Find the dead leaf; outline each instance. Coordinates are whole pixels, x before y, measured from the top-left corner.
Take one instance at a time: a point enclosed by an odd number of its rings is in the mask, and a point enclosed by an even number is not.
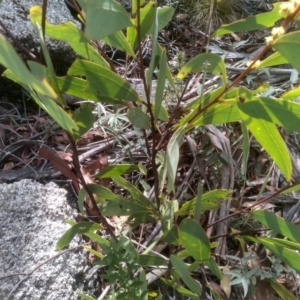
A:
[[[229,299],[225,292],[222,288],[221,286],[216,283],[212,281],[211,281],[208,283],[211,289],[220,297],[224,300],[228,300]]]
[[[11,161],[11,162],[6,163],[3,168],[3,171],[7,171],[12,170],[14,166],[14,162]]]
[[[230,271],[230,269],[228,265],[224,267],[223,271],[223,276],[220,283],[220,286],[224,291],[228,299],[230,298],[231,291],[231,287],[230,283],[231,279],[231,275],[227,274],[224,274],[225,272]]]
[[[57,153],[61,158],[70,163],[74,162],[73,161],[72,154],[67,152],[61,151],[57,151]]]
[[[65,161],[53,152],[45,148],[41,148],[40,147],[39,152],[40,157],[46,159],[50,161],[50,162],[56,170],[60,171],[66,177],[71,179],[75,189],[78,193],[79,189],[79,187],[77,178],[68,165]]]

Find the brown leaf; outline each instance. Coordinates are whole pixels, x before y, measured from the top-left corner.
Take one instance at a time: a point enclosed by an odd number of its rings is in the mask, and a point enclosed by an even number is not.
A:
[[[211,289],[220,297],[224,300],[228,300],[228,298],[225,292],[221,286],[220,286],[216,283],[212,281],[211,281],[208,283]]]
[[[75,175],[71,170],[67,163],[61,158],[53,152],[45,148],[40,148],[39,151],[40,157],[44,158],[50,161],[50,162],[56,170],[60,171],[66,177],[71,179],[75,189],[76,189],[77,193],[79,190],[78,181],[76,176]]]
[[[57,154],[64,160],[70,163],[74,162],[73,161],[72,154],[67,152],[61,151],[57,151]]]
[[[14,162],[9,162],[5,164],[3,168],[3,171],[7,171],[12,170],[14,166]]]
[[[89,173],[93,175],[104,169],[107,165],[108,167],[108,159],[107,155],[102,155],[100,154],[98,159],[93,162],[85,167],[85,168]]]

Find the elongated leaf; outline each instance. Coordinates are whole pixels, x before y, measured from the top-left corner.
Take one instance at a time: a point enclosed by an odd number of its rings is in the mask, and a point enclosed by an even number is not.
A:
[[[244,238],[246,239],[263,245],[271,251],[272,251],[274,255],[275,255],[285,263],[298,272],[300,272],[300,253],[297,252],[286,248],[276,244],[277,243],[273,239],[260,237],[255,238],[253,237],[248,236]]]
[[[142,108],[135,107],[128,109],[127,116],[128,118],[132,124],[134,126],[138,128],[145,129],[150,129],[151,127],[150,121],[150,117],[144,112],[140,109]]]
[[[198,98],[197,98],[187,105],[185,108],[187,111],[191,109],[194,110],[194,109],[198,109],[203,107],[209,103],[221,94],[224,88],[222,87],[220,87],[215,89],[210,92],[206,93],[200,97]],[[237,97],[237,95],[236,94],[231,97],[228,98],[230,99]],[[222,98],[221,102],[223,100],[223,96]]]
[[[179,232],[178,227],[174,224],[173,223],[170,230],[164,231],[164,233],[162,237],[161,236],[161,240],[169,244],[173,244],[179,246],[180,242],[179,237]]]
[[[106,167],[93,177],[98,178],[108,178],[125,174],[126,173],[130,173],[136,170],[140,170],[139,169],[137,165],[125,164],[118,164],[120,165],[116,165],[108,166]]]
[[[254,118],[260,118],[267,121],[272,122],[285,128],[289,130],[300,132],[300,122],[299,124],[300,116],[300,103],[293,102],[293,101],[277,99],[262,97],[255,97],[255,99],[248,101],[241,105],[239,105],[239,109],[250,116]]]
[[[179,159],[179,150],[182,140],[185,128],[183,127],[176,130],[176,131],[171,138],[168,144],[167,149],[167,153],[166,160],[168,180],[167,187],[168,191],[173,191],[175,190],[175,186],[174,186],[176,175]]]
[[[294,100],[298,97],[300,96],[300,86],[299,86],[295,88],[286,92],[282,95],[281,96],[282,99],[289,100]],[[298,100],[297,103],[299,102]]]
[[[293,295],[288,289],[279,282],[275,280],[270,278],[271,279],[267,279],[271,286],[281,298],[281,299],[288,300],[297,300],[298,298]]]
[[[77,125],[79,129],[78,132],[77,132],[72,135],[76,138],[75,139],[79,138],[89,130],[92,128],[95,121],[95,118],[92,112],[93,108],[91,104],[89,103],[82,103],[80,107],[81,108],[76,109],[73,114],[73,118]]]
[[[110,246],[110,242],[102,237],[100,235],[93,232],[84,232],[83,235],[87,236],[89,238],[93,241],[98,243],[101,247],[104,246]]]
[[[158,13],[158,31],[160,31],[171,21],[174,14],[175,10],[173,7],[169,6],[170,7],[164,6],[166,7],[158,7],[157,11]],[[151,28],[149,32],[152,32],[152,30]]]
[[[7,68],[16,76],[17,76],[20,81],[27,86],[32,88],[37,92],[45,96],[49,97],[53,99],[57,99],[57,96],[54,90],[45,78],[40,80],[33,75],[27,68],[23,62],[9,42],[0,34],[0,63]]]
[[[192,219],[186,218],[180,223],[179,229],[179,236],[182,243],[188,252],[193,258],[199,262],[203,262],[207,261],[210,257],[210,245],[209,240],[205,232],[198,222]]]
[[[85,35],[90,39],[95,40],[99,40],[112,34],[129,26],[133,26],[128,13],[123,6],[116,1],[98,0],[90,0],[86,2],[86,18]]]
[[[285,239],[279,238],[273,238],[274,242],[277,245],[287,248],[291,249],[292,250],[300,250],[300,244],[297,242],[293,242]]]
[[[231,195],[232,191],[228,190],[213,190],[202,195],[201,202],[201,207],[200,212],[203,213],[207,210],[213,210],[218,209],[222,201],[227,201],[231,199],[230,195]],[[180,209],[175,213],[176,216],[191,215],[195,214],[195,208],[197,200],[196,196],[195,198],[192,199],[184,203]]]
[[[58,77],[56,78],[60,91],[79,98],[92,100],[96,102],[101,102],[110,103],[116,105],[122,105],[126,106],[126,102],[121,99],[116,99],[109,96],[105,97],[102,95],[98,95],[91,92],[93,91],[86,92],[85,90],[87,85],[87,81],[83,79],[67,75],[67,76],[62,77]]]
[[[88,59],[97,63],[103,66],[109,67],[109,64],[102,57],[89,43],[89,38],[88,40],[81,30],[78,29],[76,25],[71,22],[66,22],[61,24],[55,25],[51,24],[46,21],[45,24],[45,33],[46,35],[55,39],[68,42],[74,51],[83,58]],[[37,23],[41,25],[42,15],[42,6],[35,6],[30,9],[30,19],[32,24]]]
[[[193,110],[190,114],[183,118],[183,120],[176,127],[181,127],[182,125],[189,124],[189,127],[201,126],[205,125],[214,124],[219,124],[226,123],[235,122],[241,119],[238,108],[236,99],[231,100],[225,100],[221,102],[216,103],[215,105],[211,106],[202,113],[198,115],[198,114],[197,110]],[[192,119],[191,123],[187,123]],[[197,115],[196,117],[193,116]]]
[[[76,294],[85,300],[96,300],[96,298],[94,298],[86,294],[80,292],[76,292]]]
[[[155,19],[156,13],[157,4],[155,2],[151,1],[144,6],[145,7],[140,8],[140,36],[141,40],[143,39],[153,25]],[[137,47],[138,39],[136,27],[138,26],[138,22],[137,15],[132,21],[132,23],[136,26],[134,27],[129,27],[127,30],[127,38],[132,48],[134,49]]]
[[[285,64],[288,62],[286,58],[282,56],[283,55],[278,52],[276,52],[269,56],[259,64],[259,68],[264,68],[278,65]]]
[[[187,267],[183,261],[178,257],[174,255],[171,255],[170,259],[172,264],[175,269],[179,274],[181,278],[188,288],[194,293],[195,293],[200,296],[202,293],[201,287],[200,286],[190,275]]]
[[[300,72],[300,59],[298,55],[294,55],[299,51],[300,41],[300,32],[296,30],[296,32],[289,33],[284,35],[276,40],[274,44],[272,46],[280,53],[281,53],[284,58],[286,58],[289,63],[299,72]]]
[[[196,294],[191,292],[190,290],[179,285],[178,284],[178,283],[173,280],[173,281],[166,279],[162,277],[161,280],[165,284],[170,286],[179,293],[187,297],[187,299],[198,300],[199,300],[199,296]],[[163,299],[158,299],[161,300]]]
[[[283,194],[289,193],[300,190],[300,184],[296,184],[287,189],[280,193]]]
[[[139,215],[144,214],[156,214],[156,211],[151,204],[147,204],[137,200],[130,197],[126,198],[119,197],[118,199],[113,199],[103,203],[101,211],[103,216],[131,216],[135,214]]]
[[[130,194],[133,198],[146,204],[151,203],[148,198],[144,196],[142,192],[133,185],[123,178],[119,176],[115,176],[114,178],[113,176],[113,181],[120,186],[126,189]]]
[[[129,55],[133,57],[135,57],[135,54],[127,39],[122,31],[119,31],[104,38],[103,39],[104,42],[113,47],[124,51]]]
[[[185,64],[180,71],[177,76],[180,80],[186,77],[190,72],[195,73],[202,72],[200,71],[205,71],[211,73],[215,75],[220,75],[224,85],[227,81],[226,74],[226,68],[224,62],[220,56],[215,54],[209,53],[204,53],[206,54],[202,54],[198,55]]]
[[[97,185],[89,184],[88,187],[91,192],[97,196],[97,202],[101,203],[102,202],[105,200],[119,199],[122,196],[116,195],[110,190],[101,186]],[[85,189],[83,188],[79,191],[78,198],[78,206],[81,213],[81,214],[85,216],[86,215],[84,211],[83,210],[83,205],[85,197],[88,195]]]
[[[202,186],[200,179],[199,181],[197,191],[197,195],[196,199],[195,208],[194,220],[199,222],[200,221],[201,213],[201,205],[203,193],[203,184]]]
[[[156,92],[155,99],[154,114],[155,122],[156,122],[159,116],[161,109],[164,91],[165,91],[166,71],[166,67],[167,61],[166,52],[164,49],[163,51],[160,58],[159,66],[159,72],[158,76]]]
[[[213,258],[209,258],[205,263],[205,264],[216,277],[220,280],[222,279],[223,275],[223,274],[218,265]]]
[[[31,95],[37,104],[46,112],[64,129],[72,135],[76,134],[77,131],[78,133],[79,128],[75,122],[72,119],[56,102],[49,98],[41,94],[36,95],[32,93]]]
[[[292,241],[300,243],[300,232],[299,227],[284,219],[276,215],[275,214],[265,210],[260,210],[256,211],[252,211],[251,214],[253,217],[267,227],[284,236],[284,237],[288,237]]]
[[[213,37],[235,32],[242,32],[246,31],[264,29],[272,26],[276,23],[275,22],[282,18],[281,14],[279,12],[280,4],[282,3],[274,3],[273,6],[273,10],[269,12],[264,13],[249,17],[227,25],[227,24],[222,25],[213,35]]]
[[[167,266],[168,263],[164,258],[153,255],[139,255],[137,259],[137,263],[144,266]]]
[[[82,76],[86,76],[87,80],[86,82],[87,84],[84,91],[88,93],[97,95],[99,97],[111,98],[124,100],[135,101],[141,101],[137,93],[132,86],[119,76],[110,70],[102,66],[96,64],[92,62],[77,59],[73,64],[69,70],[68,75]]]
[[[58,241],[56,245],[56,249],[59,250],[60,250],[68,246],[77,233],[83,234],[83,233],[87,232],[91,232],[102,229],[102,226],[98,224],[91,222],[80,222],[82,223],[77,223],[74,225],[63,234],[63,235]]]
[[[244,122],[242,122],[242,126],[241,126],[243,137],[243,141],[242,145],[243,153],[241,169],[241,172],[244,177],[244,179],[246,179],[246,175],[248,168],[247,168],[249,153],[250,146],[249,139],[249,135],[248,130]]]
[[[291,179],[292,171],[292,165],[288,149],[277,129],[275,124],[269,122],[262,119],[253,118],[243,112],[243,104],[239,102],[240,113],[243,120],[248,128],[259,143],[263,146],[266,151],[275,162],[282,172],[288,181]]]

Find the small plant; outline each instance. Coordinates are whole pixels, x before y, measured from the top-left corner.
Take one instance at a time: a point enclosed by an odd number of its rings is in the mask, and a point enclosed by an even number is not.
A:
[[[151,296],[149,286],[154,280],[160,280],[165,285],[155,291],[157,299],[165,299],[169,289],[189,299],[197,299],[209,292],[216,299],[220,299],[220,288],[227,288],[222,283],[221,259],[226,255],[226,239],[236,237],[244,254],[246,245],[257,244],[272,252],[282,263],[300,273],[300,236],[298,226],[266,210],[253,210],[259,205],[280,194],[299,190],[299,183],[292,184],[292,165],[290,154],[278,128],[300,132],[300,105],[293,100],[299,95],[298,87],[294,88],[277,98],[262,96],[265,85],[253,91],[238,85],[240,80],[252,70],[289,62],[300,72],[300,62],[295,55],[299,50],[300,31],[284,34],[288,24],[299,15],[300,5],[297,1],[288,2],[288,7],[278,2],[272,11],[222,26],[214,33],[213,37],[231,33],[269,28],[284,16],[284,20],[280,29],[274,29],[260,53],[234,81],[229,83],[225,63],[219,55],[208,53],[200,54],[183,64],[184,58],[180,52],[177,57],[179,72],[170,70],[167,59],[167,51],[158,44],[158,34],[172,19],[174,9],[170,7],[158,8],[155,1],[132,1],[132,13],[128,13],[120,4],[112,0],[96,1],[77,0],[82,8],[80,15],[84,25],[84,33],[71,23],[53,25],[42,19],[42,7],[31,7],[30,18],[39,35],[46,66],[28,60],[28,69],[6,39],[0,37],[0,63],[6,67],[5,76],[21,84],[31,96],[67,133],[73,152],[74,175],[62,161],[57,167],[73,180],[74,185],[78,190],[78,206],[84,222],[69,222],[71,227],[58,241],[57,250],[67,247],[75,234],[82,234],[92,240],[96,246],[87,248],[96,258],[94,263],[100,267],[107,286],[104,292],[108,299],[146,299]],[[99,103],[99,122],[101,130],[114,130],[130,126],[130,133],[138,137],[147,159],[144,163],[128,163],[109,165],[89,176],[89,183],[84,175],[77,154],[76,141],[94,126],[94,106],[82,104],[79,110],[70,111],[62,93]],[[228,139],[220,130],[229,130],[224,124],[238,123],[242,135],[242,164],[240,168],[246,182],[246,171],[249,154],[249,132],[275,163],[287,181],[286,187],[244,209],[240,208],[233,213],[229,211],[234,185],[234,164]],[[98,44],[99,40],[122,51],[138,64],[143,85],[142,95],[120,76],[112,63],[104,54]],[[56,77],[44,40],[45,35],[68,42],[78,56],[65,77]],[[254,286],[259,275],[267,277],[261,267],[250,268],[247,264],[253,257],[245,256],[236,259],[241,265],[226,272],[234,277],[231,284],[242,284],[244,297],[248,294],[249,287]],[[237,216],[254,219],[262,225],[250,233],[246,231],[229,233],[227,220]],[[203,81],[197,96],[188,103],[184,103],[186,81],[190,73],[202,73]],[[213,153],[211,160],[217,163],[212,178],[220,183],[211,188],[201,165],[208,166],[206,153]],[[189,155],[203,180],[198,180],[200,175],[192,177],[179,159]],[[145,68],[142,45],[146,36],[151,38],[151,58],[149,67]],[[269,283],[280,296],[287,295],[292,299],[297,299],[283,285],[275,280],[277,272]],[[216,86],[207,91],[203,88],[211,75],[218,77]],[[266,228],[279,235],[271,238],[260,234]],[[200,146],[192,138],[198,135],[204,136],[205,131],[207,135]],[[98,179],[110,179],[110,185],[96,184]],[[276,52],[265,58],[264,54],[271,48]],[[208,275],[219,283],[209,283]],[[213,226],[217,235],[212,236],[210,230]],[[93,297],[79,293],[85,300]],[[140,233],[148,227],[147,235]],[[155,273],[155,279],[149,279]]]

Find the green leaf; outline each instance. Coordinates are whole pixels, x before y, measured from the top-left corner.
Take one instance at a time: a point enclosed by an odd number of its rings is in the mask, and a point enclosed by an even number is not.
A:
[[[176,175],[179,159],[179,150],[182,140],[185,128],[181,127],[182,128],[177,129],[171,138],[169,142],[167,147],[166,160],[168,180],[167,186],[167,190],[170,191],[175,191],[175,186],[174,186]]]
[[[259,64],[259,68],[264,68],[279,65],[288,63],[287,59],[282,56],[283,55],[278,52],[276,52],[272,54],[265,59]]]
[[[66,22],[61,24],[55,25],[51,24],[46,21],[45,24],[45,33],[46,35],[55,39],[68,42],[74,51],[79,55],[84,58],[95,62],[103,66],[109,67],[109,65],[101,55],[89,44],[90,40],[86,38],[86,37],[80,29],[78,29],[76,25],[71,22]],[[35,6],[30,9],[30,19],[32,24],[34,25],[37,23],[41,25],[42,15],[42,6]]]
[[[116,105],[122,105],[127,106],[126,101],[121,100],[123,99],[118,99],[112,98],[108,95],[109,96],[98,95],[91,92],[93,91],[86,92],[85,89],[87,85],[87,81],[83,79],[67,75],[67,76],[62,77],[58,77],[56,78],[60,91],[79,98],[92,100],[97,102],[101,102],[110,103]]]
[[[293,100],[300,96],[300,86],[299,86],[295,88],[286,92],[282,95],[281,96],[282,99],[287,100]],[[298,101],[297,102],[298,104]]]
[[[135,101],[140,101],[139,95],[137,93],[131,85],[119,76],[110,70],[102,66],[96,64],[92,62],[77,59],[68,71],[68,75],[80,76],[84,76],[88,79],[86,81],[87,83],[84,91],[91,94],[95,94],[99,97],[105,97],[124,100]]]
[[[247,101],[243,104],[239,105],[239,109],[248,115],[254,118],[262,119],[267,121],[272,122],[285,128],[289,130],[300,132],[300,103],[293,102],[293,101],[262,97],[255,97],[252,101]]]
[[[299,51],[300,41],[300,31],[295,31],[297,32],[288,33],[278,38],[272,46],[273,47],[280,53],[281,53],[284,58],[299,72],[300,72],[300,59],[298,55],[294,55]]]
[[[7,68],[25,85],[33,89],[37,92],[45,96],[49,97],[53,99],[57,99],[57,94],[45,78],[40,80],[33,75],[27,68],[14,49],[8,41],[0,34],[0,64]]]
[[[171,287],[179,293],[187,297],[187,299],[198,300],[199,300],[199,295],[196,294],[191,292],[191,291],[177,284],[179,283],[177,282],[166,279],[162,277],[160,280],[167,285],[171,286]]]
[[[228,190],[213,190],[202,195],[201,202],[201,207],[200,212],[203,213],[207,210],[214,210],[218,209],[222,201],[227,201],[231,199],[231,197],[232,191]],[[180,209],[174,214],[177,216],[190,215],[194,215],[197,199],[196,197],[184,203]]]
[[[299,227],[270,212],[265,210],[259,210],[257,211],[252,211],[251,214],[253,217],[267,227],[284,236],[295,242],[296,242],[300,243],[300,232]]]
[[[140,36],[141,40],[144,38],[152,26],[154,22],[156,14],[156,8],[157,4],[155,2],[151,1],[144,6],[145,7],[140,8]],[[137,29],[136,29],[138,25],[137,15],[132,21],[135,26],[136,27],[131,27],[127,28],[127,38],[132,48],[135,49],[137,46],[138,42]]]
[[[82,234],[84,235],[93,241],[98,243],[101,246],[99,247],[106,246],[110,246],[110,242],[102,237],[100,235],[93,232],[86,232]],[[98,255],[99,257],[99,254]]]
[[[269,122],[262,119],[258,119],[259,112],[259,108],[257,106],[256,109],[257,113],[256,118],[251,117],[245,113],[245,109],[243,108],[244,104],[238,103],[240,109],[240,113],[243,120],[248,128],[259,143],[263,146],[266,151],[275,162],[284,175],[289,182],[292,175],[292,165],[288,149],[287,149],[286,145],[278,131],[275,124]]]
[[[236,99],[231,100],[225,100],[209,107],[205,111],[198,115],[198,112],[195,108],[192,112],[182,119],[176,127],[180,127],[186,124],[189,124],[189,127],[204,126],[202,125],[217,124],[235,122],[241,119],[238,108]],[[188,122],[192,119],[191,123]]]
[[[159,72],[158,76],[156,92],[155,98],[154,113],[154,117],[156,123],[160,114],[162,106],[162,102],[165,89],[166,73],[166,67],[167,61],[166,52],[164,49],[160,57],[159,68]]]
[[[171,228],[168,230],[164,231],[164,233],[162,237],[161,236],[161,240],[169,244],[173,244],[179,246],[180,242],[179,237],[179,232],[178,227],[174,224],[172,224]]]
[[[247,169],[248,162],[250,145],[249,140],[249,133],[247,128],[244,122],[242,122],[242,126],[241,126],[243,137],[243,141],[242,145],[243,155],[242,159],[241,172],[244,178],[245,179],[246,179],[246,175],[248,168]]]
[[[283,247],[288,248],[292,250],[300,250],[300,244],[297,242],[293,242],[285,239],[279,238],[272,238],[275,244]]]
[[[186,218],[180,223],[179,229],[179,236],[181,241],[183,245],[191,256],[196,260],[200,262],[206,262],[210,257],[210,243],[205,231],[203,229],[199,224],[199,223],[192,219]]]
[[[63,235],[58,241],[56,245],[56,249],[59,250],[60,250],[68,246],[77,233],[83,234],[83,233],[96,231],[97,230],[101,230],[102,228],[102,226],[98,224],[91,222],[80,222],[82,223],[77,223],[74,225],[63,234]]]
[[[182,279],[185,284],[191,291],[199,296],[202,294],[202,290],[200,286],[190,275],[187,267],[183,261],[178,257],[174,255],[171,255],[170,259],[172,264],[175,269],[179,274],[181,279]]]
[[[57,105],[55,101],[41,94],[37,94],[31,93],[32,98],[33,98],[38,105],[46,112],[64,129],[72,135],[79,135],[75,133],[77,133],[79,129],[77,125],[72,119],[61,107]]]
[[[92,193],[97,195],[97,202],[102,203],[104,200],[119,199],[121,196],[116,195],[110,190],[104,187],[97,185],[90,184],[89,183],[88,188]],[[84,199],[87,195],[87,193],[85,189],[83,188],[79,191],[78,198],[78,206],[80,211],[83,216],[86,216],[85,212],[83,210]]]
[[[129,55],[133,57],[135,57],[135,54],[133,50],[122,31],[119,31],[104,38],[103,39],[104,42],[109,45],[113,47],[124,51]]]
[[[163,266],[167,266],[168,264],[166,260],[164,258],[153,255],[148,255],[140,254],[137,259],[137,263],[144,266],[158,266],[156,267]]]
[[[128,118],[132,124],[134,126],[138,128],[145,129],[151,129],[150,118],[145,112],[143,112],[141,108],[135,107],[128,109],[127,116]]]
[[[202,186],[200,179],[198,183],[197,194],[195,206],[194,220],[199,222],[201,217],[201,205],[203,193],[203,184]]]
[[[222,80],[223,84],[226,84],[227,80],[226,73],[226,69],[225,64],[221,57],[218,55],[210,53],[204,53],[206,54],[201,54],[196,56],[184,65],[180,71],[177,76],[180,80],[186,77],[190,72],[195,73],[206,71],[215,75],[220,75]]]
[[[90,0],[86,2],[86,17],[85,34],[88,39],[99,40],[112,34],[129,26],[133,26],[133,24],[128,13],[123,6],[116,1],[98,0]]]
[[[95,121],[95,118],[92,112],[93,106],[89,103],[82,103],[79,108],[75,110],[73,114],[73,118],[79,128],[79,131],[74,134],[74,138],[79,138],[92,128]]]
[[[172,20],[175,10],[173,7],[169,6],[170,7],[164,6],[166,7],[160,7],[157,9],[158,17],[158,26],[157,30],[160,31],[167,25],[168,25],[171,20]],[[152,32],[152,30],[149,31]]]
[[[285,263],[298,272],[300,272],[300,253],[297,252],[278,245],[275,243],[277,242],[270,238],[257,237],[257,238],[246,236],[245,239],[264,245],[267,248],[275,255]]]
[[[76,294],[85,300],[96,300],[96,298],[94,298],[86,294],[80,292],[76,292]]]
[[[116,176],[122,175],[126,173],[130,173],[139,169],[137,165],[127,164],[116,164],[118,165],[114,165],[108,166],[106,167],[93,177],[98,178],[110,178]]]
[[[213,258],[208,258],[210,259],[206,261],[205,264],[216,277],[220,280],[222,279],[223,275],[223,274],[218,265]]]
[[[247,31],[254,30],[264,29],[270,27],[272,27],[275,23],[277,21],[282,18],[281,13],[280,15],[279,10],[281,3],[274,3],[273,6],[273,10],[268,12],[249,17],[227,25],[227,24],[222,25],[213,35],[212,37],[214,37],[230,33],[234,33]]]
[[[275,280],[270,278],[271,279],[267,279],[271,286],[281,298],[281,299],[286,300],[297,300],[298,298],[293,295],[288,289],[279,282]]]
[[[111,200],[104,203],[102,209],[102,213],[104,216],[119,215],[132,215],[138,213],[152,214],[156,214],[156,209],[152,202],[141,193],[138,189],[123,178],[118,176],[112,178],[114,182],[125,189],[131,194],[132,198],[125,198],[118,196],[118,198],[111,199]]]
[[[151,201],[146,197],[144,196],[142,192],[138,190],[135,186],[131,184],[126,180],[123,178],[119,176],[116,176],[112,178],[114,182],[128,191],[133,198],[147,205],[151,204],[152,207],[152,205]]]

